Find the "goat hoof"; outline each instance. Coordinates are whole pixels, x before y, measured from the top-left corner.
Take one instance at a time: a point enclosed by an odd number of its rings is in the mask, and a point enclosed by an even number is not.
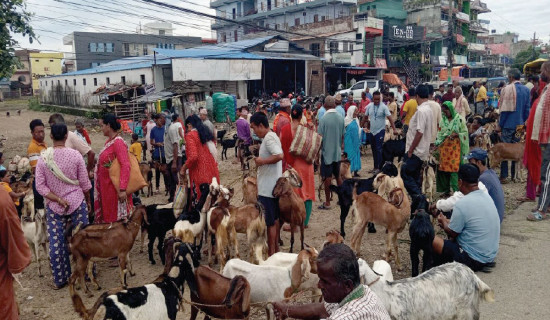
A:
[[[155,260],[151,260],[150,262],[153,266],[154,264],[155,266],[156,262]]]
[[[132,277],[136,275],[136,273],[134,272],[130,272],[130,276],[132,276]]]
[[[45,276],[41,274],[39,274],[39,278],[40,276],[41,278]]]

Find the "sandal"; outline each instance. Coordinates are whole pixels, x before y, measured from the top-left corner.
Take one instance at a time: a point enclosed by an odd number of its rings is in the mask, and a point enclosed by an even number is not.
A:
[[[323,210],[329,210],[331,209],[330,206],[326,206],[324,203],[318,207],[318,209]]]
[[[520,197],[516,198],[517,201],[522,202],[535,202],[535,199],[531,199],[526,197]]]
[[[529,221],[539,221],[547,219],[548,217],[545,213],[543,214],[537,211],[538,212],[535,212],[528,214],[527,219]]]

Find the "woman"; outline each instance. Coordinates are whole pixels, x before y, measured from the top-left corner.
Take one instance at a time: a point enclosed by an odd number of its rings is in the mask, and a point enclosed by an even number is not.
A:
[[[351,163],[351,167],[350,169],[353,173],[355,177],[359,177],[358,171],[362,170],[361,169],[360,148],[360,140],[361,134],[359,122],[357,118],[358,112],[357,106],[352,105],[348,108],[345,120],[344,147],[344,151],[347,155],[348,159]]]
[[[187,159],[179,173],[183,176],[189,169],[189,185],[191,194],[193,208],[201,195],[199,187],[204,183],[210,184],[214,177],[220,182],[218,166],[207,145],[207,142],[213,139],[211,131],[205,126],[197,115],[191,115],[185,119],[186,131],[185,139],[186,145],[186,153]]]
[[[74,226],[81,224],[81,228],[88,224],[88,209],[90,205],[90,194],[91,184],[83,158],[78,151],[65,147],[68,132],[66,124],[53,124],[51,128],[51,137],[53,141],[53,147],[46,149],[38,161],[35,174],[37,191],[46,199],[46,213],[47,229],[49,240],[49,252],[50,262],[54,283],[54,289],[60,289],[66,285],[71,274],[69,254],[65,232],[68,220]]]
[[[308,226],[309,221],[312,210],[312,205],[315,200],[315,192],[314,171],[313,164],[308,163],[303,158],[293,156],[289,152],[290,146],[294,138],[297,129],[300,124],[302,118],[303,110],[300,105],[295,105],[291,111],[291,123],[284,126],[281,130],[281,143],[284,155],[284,163],[293,168],[297,171],[301,178],[303,183],[301,188],[294,188],[295,192],[300,196],[305,203],[306,215],[305,226]]]
[[[119,136],[121,125],[114,114],[106,114],[100,123],[102,128],[103,135],[108,138],[99,154],[94,173],[95,186],[94,187],[94,198],[95,218],[94,223],[110,223],[126,219],[133,207],[131,195],[127,195],[125,190],[128,184],[130,173],[130,163],[128,147],[122,137]],[[109,174],[109,169],[111,164],[116,158],[120,165],[119,191],[117,192]]]
[[[452,102],[447,101],[442,104],[442,118],[440,122],[440,130],[437,135],[435,145],[439,147],[439,166],[436,178],[437,192],[442,192],[450,195],[451,192],[458,191],[458,171],[460,164],[464,162],[464,157],[469,151],[469,137],[465,119],[455,111]]]
[[[153,149],[150,138],[151,133],[152,129],[156,126],[155,120],[154,122],[152,115],[149,113],[147,113],[147,118],[149,119],[145,126],[143,127],[144,133],[146,137],[147,151],[148,149],[149,153],[152,153]]]

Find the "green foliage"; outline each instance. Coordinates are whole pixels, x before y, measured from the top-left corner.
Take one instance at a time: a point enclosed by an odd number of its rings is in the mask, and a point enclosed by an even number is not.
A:
[[[37,111],[44,111],[44,109],[40,103],[38,98],[34,97],[28,100],[28,107],[30,110]]]
[[[14,67],[20,66],[19,61],[14,55],[15,51],[14,47],[18,44],[12,37],[15,34],[20,34],[25,37],[28,37],[30,42],[31,42],[37,38],[30,24],[31,13],[26,10],[26,5],[24,0],[0,0],[0,78],[6,77],[8,78],[12,75]]]
[[[516,56],[512,65],[513,68],[518,68],[522,73],[523,71],[524,65],[529,62],[533,61],[539,58],[540,54],[540,52],[535,50],[534,51],[532,46],[529,47],[529,48],[523,51],[519,52]]]

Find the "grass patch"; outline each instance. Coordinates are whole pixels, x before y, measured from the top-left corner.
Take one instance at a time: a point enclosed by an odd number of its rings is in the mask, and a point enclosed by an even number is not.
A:
[[[101,118],[105,111],[104,110],[92,109],[87,110],[75,108],[59,106],[49,105],[45,105],[41,104],[37,98],[29,99],[28,106],[30,110],[42,112],[59,113],[73,115],[79,117],[83,117],[92,119],[96,119]]]

